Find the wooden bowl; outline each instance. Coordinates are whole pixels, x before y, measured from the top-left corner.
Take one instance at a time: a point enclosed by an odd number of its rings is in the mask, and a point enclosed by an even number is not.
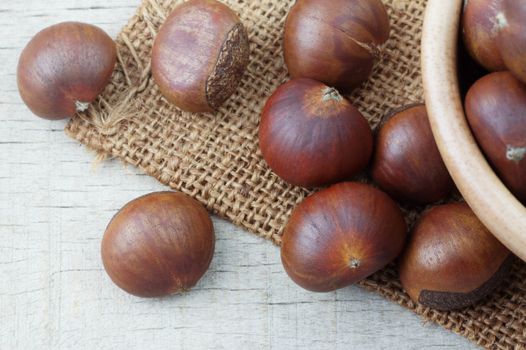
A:
[[[425,16],[422,40],[422,71],[426,104],[434,136],[444,161],[460,192],[478,217],[495,236],[521,259],[526,261],[526,208],[510,193],[491,168],[478,146],[467,123],[459,89],[456,64],[457,44],[463,0],[428,0]]]

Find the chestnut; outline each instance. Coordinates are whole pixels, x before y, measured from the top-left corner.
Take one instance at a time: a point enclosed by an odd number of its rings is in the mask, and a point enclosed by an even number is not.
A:
[[[17,79],[19,92],[24,102],[34,114],[45,119],[55,120],[71,117],[77,112],[84,112],[108,84],[115,66],[117,56],[115,43],[104,31],[97,27],[89,24],[74,22],[64,22],[44,29],[35,35],[23,50],[19,59],[17,71]]]
[[[503,59],[506,66],[514,75],[524,83],[526,83],[526,2],[517,0],[502,0],[502,11],[498,14],[497,18],[499,29],[498,45]]]
[[[477,81],[469,90],[465,101],[465,107],[468,122],[481,148],[501,179],[515,196],[521,201],[526,202],[526,85],[519,81],[509,72],[497,72],[488,75]]]
[[[293,281],[307,290],[318,292],[332,291],[362,280],[385,266],[399,255],[403,247],[406,234],[406,224],[401,211],[392,199],[380,190],[365,184],[348,182],[334,185],[307,198],[295,208],[284,230],[281,248],[281,257],[284,268]]]
[[[157,192],[135,199],[124,206],[113,218],[106,229],[102,242],[102,258],[105,269],[113,282],[128,293],[142,297],[158,297],[188,290],[195,285],[207,270],[213,257],[215,242],[213,224],[205,208],[195,200],[181,193],[169,192]]]
[[[466,0],[464,3],[464,9],[462,17],[462,21],[463,37],[466,48],[470,54],[477,62],[490,71],[498,71],[505,70],[506,68],[498,46],[498,35],[497,16],[501,11],[502,0]]]
[[[383,44],[388,40],[390,31],[389,17],[385,8],[380,0],[333,0],[329,1],[309,0],[297,0],[287,16],[284,33],[284,58],[290,74],[292,78],[309,78],[314,79],[347,92],[351,90],[367,80],[372,71],[376,59],[381,56]]]
[[[426,204],[437,201],[446,197],[452,192],[454,185],[440,154],[434,139],[429,122],[425,105],[418,105],[403,108],[386,117],[385,122],[377,134],[376,145],[371,171],[372,178],[379,186],[389,194],[399,200],[419,204]]]
[[[440,310],[449,310],[462,308],[471,305],[487,295],[500,284],[510,270],[513,256],[483,225],[468,206],[464,203],[452,203],[444,205],[437,206],[424,213],[412,231],[410,240],[400,260],[399,271],[402,285],[413,301],[417,302],[424,306]]]
[[[161,27],[154,42],[152,52],[152,71],[154,79],[165,98],[178,107],[189,112],[210,112],[219,108],[235,91],[244,73],[249,61],[249,42],[247,32],[236,13],[224,4],[214,0],[190,0],[178,6],[169,16]]]
[[[259,143],[264,158],[271,169],[284,180],[294,185],[309,187],[313,187],[337,182],[355,175],[366,167],[372,153],[373,138],[371,128],[360,112],[347,100],[340,95],[337,90],[311,79],[296,79],[281,85],[268,100],[262,113],[259,131]]]

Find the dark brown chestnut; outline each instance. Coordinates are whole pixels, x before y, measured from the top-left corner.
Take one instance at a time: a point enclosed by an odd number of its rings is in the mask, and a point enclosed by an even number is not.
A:
[[[329,1],[309,0],[297,0],[295,4],[290,11],[286,20],[284,35],[284,58],[290,74],[292,78],[309,78],[321,81],[344,91],[349,91],[367,80],[372,71],[376,59],[380,57],[383,44],[388,40],[390,31],[389,17],[384,6],[380,0],[333,0]]]
[[[468,92],[465,103],[466,115],[472,130],[481,148],[501,179],[520,201],[526,202],[526,85],[520,82],[510,72],[498,72],[487,75],[476,82]]]
[[[413,301],[417,302],[425,306],[441,310],[450,310],[466,307],[476,302],[490,293],[493,289],[499,285],[510,270],[513,255],[487,230],[465,203],[452,203],[435,207],[424,213],[420,220],[413,229],[409,243],[401,257],[399,266],[400,278],[403,286]]]
[[[497,16],[498,26],[500,27],[498,44],[501,55],[507,68],[519,79],[526,84],[526,2],[517,0],[502,0],[502,10]]]
[[[406,225],[401,211],[388,195],[366,184],[349,182],[334,185],[307,198],[295,208],[285,228],[282,240],[281,255],[283,266],[292,280],[305,289],[317,292],[326,292],[342,288],[365,278],[382,268],[399,255],[403,247],[406,234]]]
[[[505,70],[506,68],[498,46],[498,34],[499,30],[498,25],[497,16],[501,11],[501,6],[502,0],[465,0],[462,18],[463,37],[465,45],[469,53],[477,62],[490,71],[498,71]]]
[[[115,66],[117,56],[115,43],[104,31],[94,25],[74,22],[64,22],[46,28],[35,35],[23,50],[20,57],[17,70],[18,89],[24,102],[34,114],[45,119],[57,120],[71,117],[77,112],[85,111],[89,105],[104,89],[109,81]]]
[[[259,132],[259,143],[264,158],[272,170],[283,179],[292,184],[307,187],[319,186],[344,180],[356,174],[365,168],[371,156],[373,140],[371,128],[360,112],[335,89],[310,79],[296,79],[284,84],[277,89],[267,102],[262,113]]]
[[[142,297],[158,297],[188,290],[195,285],[207,270],[213,257],[215,242],[213,224],[205,208],[195,200],[181,193],[169,192],[157,192],[135,199],[123,207],[113,218],[106,229],[102,243],[102,258],[106,271],[114,282],[121,288],[131,294]]]
[[[152,73],[155,80],[166,99],[181,109],[192,112],[210,112],[217,109],[233,94],[242,78],[249,61],[249,42],[246,30],[239,18],[229,7],[215,0],[190,0],[178,6],[168,17],[158,33],[153,46],[152,55]]]
[[[453,182],[441,157],[433,136],[427,115],[425,105],[418,105],[402,109],[389,116],[377,134],[376,145],[371,172],[372,178],[385,191],[400,201],[405,201],[417,204],[426,204],[437,201],[446,197],[451,193],[454,187]]]

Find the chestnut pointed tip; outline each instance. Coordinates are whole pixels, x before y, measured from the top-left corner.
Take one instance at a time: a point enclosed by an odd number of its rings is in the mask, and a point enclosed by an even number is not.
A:
[[[361,265],[361,260],[360,260],[356,258],[351,258],[349,262],[349,267],[352,269],[356,269],[360,267]]]
[[[77,112],[84,112],[88,110],[90,105],[90,102],[75,101],[75,107]]]
[[[507,145],[506,154],[506,158],[511,161],[518,163],[522,161],[525,158],[526,154],[526,147],[516,147],[511,145]]]
[[[341,102],[343,100],[343,96],[340,94],[336,88],[327,86],[323,88],[322,95],[322,101],[326,102],[329,101]]]

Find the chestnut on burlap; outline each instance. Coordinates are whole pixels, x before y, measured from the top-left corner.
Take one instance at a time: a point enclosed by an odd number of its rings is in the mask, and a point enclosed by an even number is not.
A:
[[[251,44],[251,61],[239,89],[217,113],[201,115],[185,113],[172,106],[162,97],[151,76],[150,65],[150,52],[155,35],[165,18],[181,0],[144,0],[137,12],[117,38],[118,50],[118,66],[106,91],[87,112],[72,119],[66,128],[67,134],[104,156],[117,157],[140,168],[163,183],[188,194],[200,201],[211,211],[279,245],[282,228],[293,209],[310,191],[285,184],[268,169],[259,152],[257,135],[260,112],[268,96],[288,77],[282,55],[282,33],[287,12],[294,0],[222,0],[239,13],[248,30]],[[489,298],[475,306],[460,312],[440,312],[414,305],[402,290],[395,270],[392,265],[361,283],[364,287],[380,293],[389,299],[414,311],[426,320],[433,321],[489,349],[526,349],[526,265],[517,261],[509,279]],[[384,0],[391,18],[392,30],[382,58],[370,80],[349,97],[375,128],[382,116],[394,108],[421,101],[423,96],[419,60],[420,39],[425,0]],[[409,223],[417,217],[416,211],[406,211]]]

